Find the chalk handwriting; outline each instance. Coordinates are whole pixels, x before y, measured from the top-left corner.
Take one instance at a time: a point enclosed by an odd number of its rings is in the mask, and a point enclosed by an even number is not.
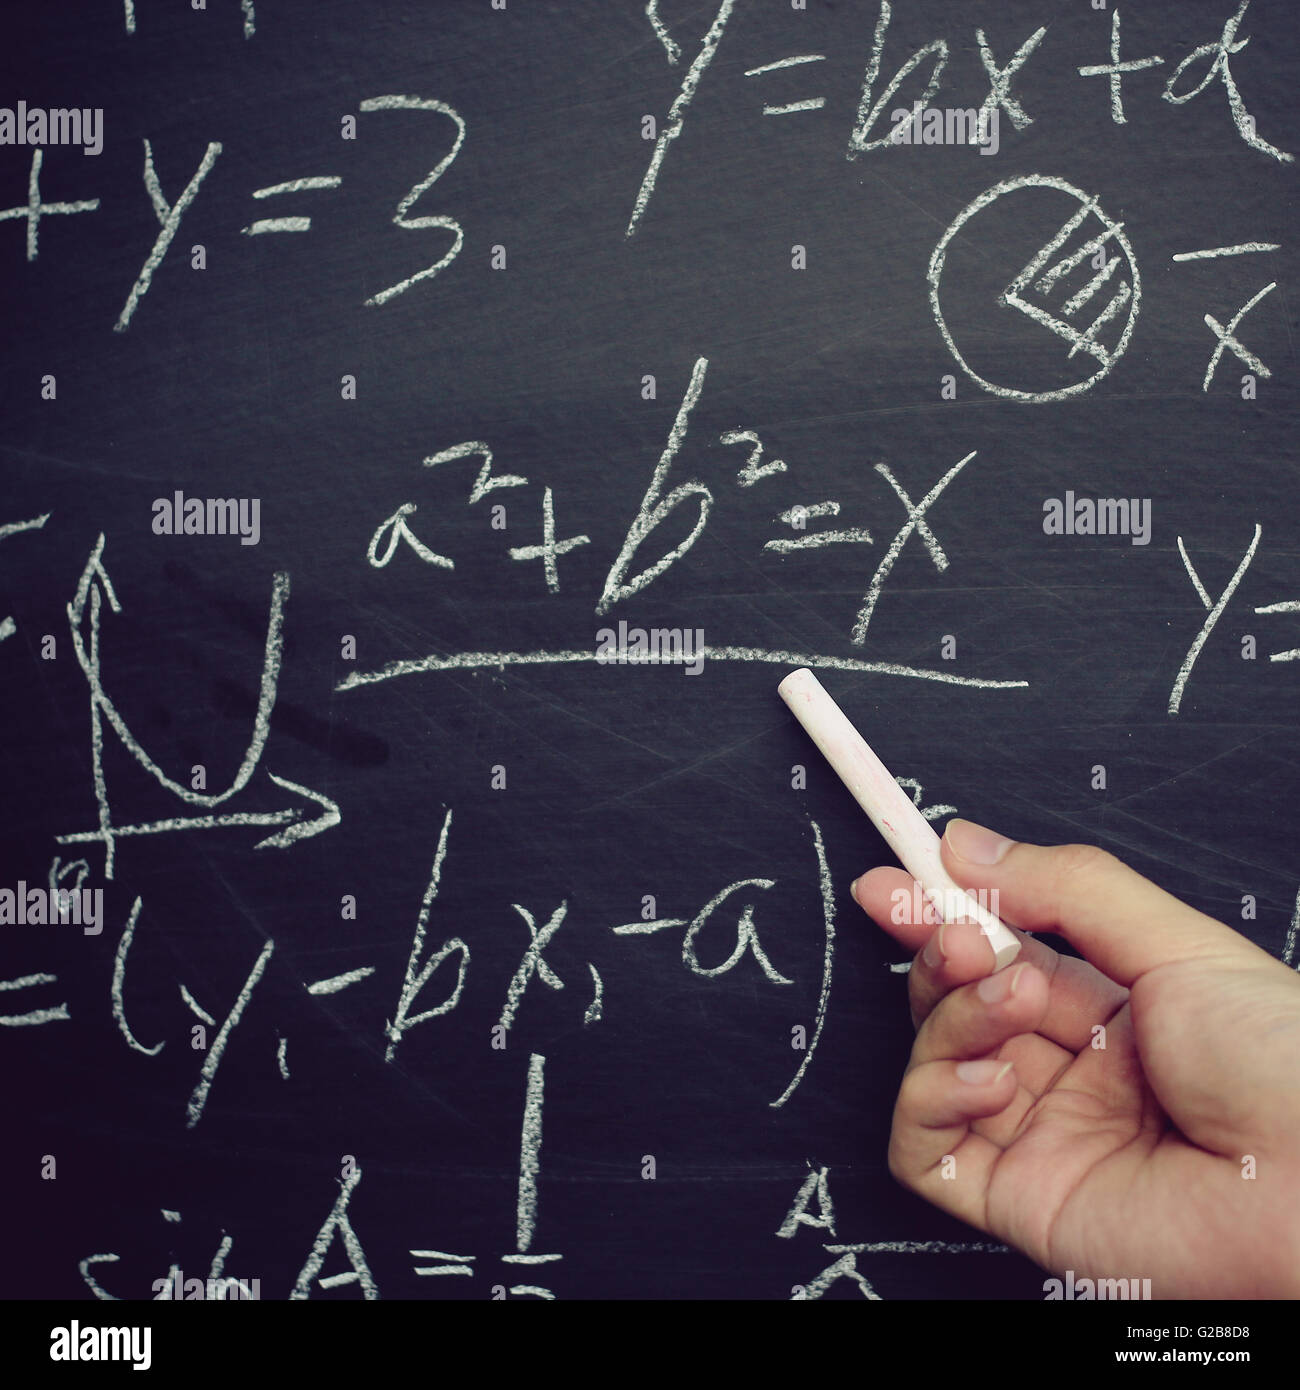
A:
[[[758,76],[774,71],[825,60],[826,54],[804,54],[781,59],[746,70],[744,76],[749,77]],[[822,109],[826,100],[823,96],[794,102],[775,105],[768,104],[763,107],[763,115],[775,115],[796,114],[801,112]]]
[[[406,524],[405,518],[417,510],[417,504],[405,503],[380,524],[372,536],[367,549],[367,561],[375,568],[385,568],[393,557],[399,541],[405,542],[424,562],[446,569],[455,569],[453,560],[425,546],[413,533]],[[387,545],[381,556],[378,548],[385,531],[389,532]]]
[[[470,959],[469,947],[458,937],[449,938],[438,951],[432,954],[417,974],[416,967],[423,948],[430,914],[438,893],[443,863],[446,857],[452,814],[450,808],[444,816],[431,873],[421,904],[395,1017],[385,1030],[389,1039],[384,1060],[391,1062],[397,1046],[407,1029],[453,1010],[459,1001]],[[460,954],[456,984],[448,998],[438,1005],[417,1015],[408,1016],[412,1003],[445,959],[458,950]]]
[[[0,220],[21,219],[26,220],[26,258],[29,262],[36,260],[38,253],[38,237],[40,221],[44,216],[83,213],[96,210],[99,206],[99,198],[69,202],[44,202],[40,196],[39,177],[43,159],[43,150],[38,147],[33,152],[29,175],[28,200],[25,205],[0,210]]]
[[[37,1009],[16,1015],[0,1015],[0,1026],[8,1027],[40,1025],[54,1021],[71,1020],[66,1003],[61,1003],[55,1006]],[[0,981],[0,991],[19,990],[57,982],[57,976],[44,972],[39,972],[10,980]]]
[[[387,95],[361,100],[360,109],[363,113],[386,111],[412,110],[445,115],[454,122],[457,132],[451,149],[425,177],[414,185],[400,200],[392,220],[396,226],[410,230],[441,229],[453,232],[453,244],[435,264],[417,272],[377,293],[365,301],[367,305],[383,305],[420,281],[431,278],[447,267],[458,255],[464,243],[464,233],[458,222],[444,214],[409,217],[410,210],[442,175],[456,157],[465,141],[466,123],[457,111],[446,103],[433,99],[399,95]]]
[[[812,1039],[791,1082],[777,1099],[769,1104],[774,1108],[784,1105],[798,1086],[812,1060],[821,1036],[828,1006],[834,955],[835,927],[834,896],[829,868],[820,827],[815,820],[811,824],[818,864],[824,931],[824,948],[821,985]]]
[[[1109,84],[1112,119],[1115,124],[1128,123],[1123,109],[1122,92],[1122,79],[1124,75],[1163,64],[1164,58],[1152,55],[1143,59],[1120,61],[1120,11],[1117,6],[1112,15],[1109,64],[1080,66],[1077,70],[1080,76],[1107,76]]]
[[[1276,282],[1272,282],[1255,294],[1230,320],[1226,329],[1208,313],[1204,315],[1204,322],[1215,334],[1218,341],[1208,363],[1202,384],[1203,391],[1207,391],[1225,347],[1229,349],[1253,372],[1265,378],[1272,376],[1271,371],[1258,357],[1243,346],[1235,335],[1242,318],[1276,287]]]
[[[153,275],[164,258],[179,227],[184,214],[196,197],[204,179],[211,171],[223,148],[219,143],[210,141],[196,170],[174,205],[168,205],[154,168],[152,147],[145,138],[144,182],[160,226],[160,230],[122,309],[114,328],[121,333],[128,327],[140,301],[149,290]]]
[[[254,988],[260,979],[274,950],[274,942],[268,939],[249,973],[208,1052],[200,1071],[200,1078],[187,1105],[187,1127],[192,1128],[199,1122],[206,1104],[211,1085],[233,1030],[238,1024],[248,1003]]]
[[[996,64],[983,30],[976,28],[976,35],[981,61],[990,82],[990,89],[981,108],[980,125],[981,139],[987,129],[991,113],[1004,109],[1017,132],[1033,122],[1013,96],[1010,91],[1010,80],[1036,49],[1047,32],[1045,27],[1040,27],[1022,43],[1008,62],[1000,69]]]
[[[650,162],[642,181],[625,234],[630,237],[634,234],[653,193],[669,143],[680,136],[685,116],[703,74],[711,62],[735,5],[735,0],[722,0],[714,19],[658,134]],[[661,37],[666,37],[666,31],[654,12],[647,9],[656,30]],[[675,64],[679,50],[675,44],[667,50],[670,63]]]
[[[947,348],[968,376],[991,394],[1010,399],[1040,402],[1057,401],[1086,390],[1106,375],[1128,346],[1141,303],[1141,285],[1134,254],[1121,224],[1114,222],[1101,210],[1096,199],[1055,176],[1027,175],[1005,180],[982,193],[957,215],[934,249],[927,272],[931,310]],[[992,382],[974,370],[961,352],[946,321],[939,298],[950,244],[971,220],[1000,199],[1029,189],[1050,189],[1067,195],[1079,204],[1058,230],[1013,277],[997,301],[1001,307],[1016,309],[1071,345],[1067,360],[1082,350],[1101,364],[1088,377],[1059,388],[1034,391]],[[1037,301],[1030,288],[1046,300],[1075,269],[1094,258],[1112,239],[1123,255],[1128,279],[1121,278],[1110,300],[1085,328],[1069,321],[1114,274],[1116,267],[1107,256],[1105,265],[1061,306],[1059,313]],[[1054,262],[1053,258],[1092,217],[1102,228]],[[1108,347],[1097,335],[1127,309],[1118,339]]]
[[[289,1295],[290,1300],[297,1301],[310,1299],[312,1282],[318,1282],[320,1288],[325,1290],[360,1283],[365,1300],[379,1299],[379,1290],[373,1278],[363,1249],[349,1218],[348,1209],[351,1198],[362,1177],[362,1170],[356,1167],[349,1177],[340,1179],[340,1194],[315,1239],[310,1252]],[[341,1237],[350,1266],[349,1270],[318,1279],[326,1255],[336,1234]]]
[[[1300,600],[1288,600],[1265,605],[1256,606],[1254,610],[1257,614],[1270,614],[1300,612]],[[1270,661],[1276,662],[1300,660],[1300,648],[1296,648],[1270,654]]]
[[[749,487],[767,477],[787,471],[787,464],[778,458],[762,464],[763,446],[757,434],[748,430],[734,430],[725,432],[720,437],[720,442],[727,445],[742,443],[752,443],[754,447],[745,464],[737,474],[737,481],[740,486]]]
[[[545,582],[549,592],[558,593],[560,589],[557,559],[577,547],[589,543],[590,539],[586,534],[569,537],[561,541],[556,541],[554,510],[552,488],[546,487],[543,494],[542,510],[543,514],[543,540],[541,544],[512,547],[509,552],[511,560],[522,561],[539,559],[543,561]]]
[[[537,1178],[539,1170],[542,1139],[542,1112],[544,1096],[544,1077],[545,1057],[534,1052],[530,1057],[521,1138],[516,1227],[516,1253],[523,1255],[529,1252],[535,1230],[537,1207]]]
[[[302,177],[253,190],[251,197],[260,200],[284,194],[335,189],[343,183],[340,175]],[[311,229],[311,218],[307,216],[292,216],[278,218],[258,219],[240,230],[244,235],[259,235],[271,233],[305,232]]]
[[[852,640],[859,645],[863,643],[883,585],[908,538],[915,532],[921,537],[937,570],[941,572],[948,567],[947,557],[925,521],[925,514],[956,475],[976,454],[972,451],[950,468],[918,504],[914,504],[885,464],[877,464],[876,469],[889,483],[907,511],[907,520],[898,531],[873,575],[852,632]]]
[[[24,521],[0,524],[0,540],[29,531],[42,529],[52,513],[47,512],[35,518]],[[13,635],[18,628],[12,616],[6,616],[0,623],[0,642]]]
[[[120,837],[240,825],[282,825],[286,828],[257,842],[257,848],[285,847],[340,823],[338,805],[317,792],[268,772],[270,781],[323,809],[315,819],[305,820],[300,807],[269,813],[229,813],[221,816],[179,817],[123,826],[113,824],[103,769],[103,719],[107,721],[134,760],[168,792],[190,804],[213,808],[239,793],[250,781],[269,735],[270,715],[275,701],[283,648],[283,609],[289,593],[289,575],[279,573],[274,578],[257,708],[249,743],[228,789],[217,793],[197,791],[169,777],[136,740],[102,682],[99,647],[101,592],[114,613],[122,609],[102,560],[104,537],[101,533],[90,554],[67,612],[74,650],[90,690],[92,777],[99,816],[99,830],[58,835],[58,844],[101,842],[106,846],[105,878],[113,879],[116,840]],[[88,615],[88,633],[82,633]]]
[[[530,933],[530,944],[523,956],[508,989],[506,1001],[499,1020],[502,1027],[508,1030],[511,1026],[523,995],[535,972],[552,991],[564,989],[563,983],[542,957],[542,952],[563,923],[567,910],[567,901],[561,903],[552,913],[545,926],[539,931],[534,917],[527,909],[517,904],[511,904],[524,920]]]
[[[1217,77],[1225,89],[1234,124],[1242,139],[1250,146],[1282,162],[1292,163],[1295,156],[1274,146],[1257,133],[1254,120],[1247,111],[1231,70],[1230,58],[1248,45],[1249,38],[1236,40],[1237,31],[1251,0],[1242,0],[1236,13],[1226,21],[1222,33],[1216,41],[1198,47],[1184,58],[1170,76],[1162,94],[1165,100],[1178,105],[1185,104],[1201,94]],[[1179,79],[1188,68],[1208,57],[1212,58],[1201,82],[1191,90],[1180,94],[1174,91]]]
[[[583,1024],[587,1026],[602,1019],[603,1013],[603,981],[595,965],[588,961],[588,966],[592,977],[594,988],[594,995],[592,1000],[584,1014]]]
[[[256,13],[254,0],[239,0],[242,17],[242,32],[245,40],[251,39],[256,31]],[[135,0],[123,0],[125,33],[132,36],[136,31]]]
[[[143,901],[138,895],[134,901],[115,954],[111,993],[113,1017],[128,1045],[131,1049],[147,1056],[157,1055],[165,1044],[162,1040],[150,1047],[142,1045],[135,1037],[126,1020],[124,998],[125,973],[127,959]]]
[[[1174,254],[1171,259],[1176,262],[1183,262],[1254,253],[1272,252],[1280,249],[1280,244],[1252,242]]]
[[[1179,712],[1186,683],[1205,643],[1218,621],[1254,557],[1262,532],[1257,522],[1252,539],[1240,563],[1216,602],[1212,601],[1188,555],[1181,536],[1177,537],[1177,546],[1188,576],[1205,608],[1210,611],[1189,648],[1173,684],[1168,704],[1168,713],[1173,716]]]
[[[780,553],[809,548],[819,548],[834,544],[855,543],[869,544],[873,541],[867,528],[850,528],[845,530],[816,532],[803,536],[770,540],[764,543],[764,549]],[[824,516],[838,516],[841,509],[839,502],[833,500],[806,507],[799,506],[790,509],[780,515],[777,520],[791,526],[802,526],[806,521]]]
[[[815,670],[836,670],[910,678],[980,689],[1026,688],[1028,681],[981,678],[895,663],[755,647],[706,645],[694,654],[713,662],[728,661],[784,666],[807,666]],[[409,660],[394,660],[378,671],[353,673],[335,685],[337,691],[345,691],[415,673],[481,669],[503,669],[507,666],[549,665],[596,662],[595,649],[523,652],[463,652],[445,656],[435,655]]]
[[[868,135],[907,77],[930,56],[934,57],[926,87],[920,101],[920,110],[924,110],[938,90],[942,74],[947,65],[950,50],[945,39],[939,38],[916,50],[902,67],[898,69],[873,104],[872,95],[881,70],[884,47],[892,14],[888,0],[882,0],[880,13],[873,36],[871,53],[864,75],[855,125],[850,136],[847,158],[853,159],[862,153],[899,143],[893,133],[871,140]]]
[[[686,436],[690,414],[701,395],[709,361],[701,356],[695,362],[688,387],[649,485],[616,559],[607,576],[595,613],[603,616],[613,604],[637,593],[651,583],[694,544],[706,524],[713,501],[713,493],[696,479],[680,484],[661,497],[667,475]],[[639,547],[676,507],[689,498],[698,498],[699,510],[694,527],[683,541],[639,574],[627,580],[627,572]]]
[[[493,455],[488,445],[479,440],[461,442],[424,459],[422,464],[432,467],[440,464],[478,455],[483,461],[470,491],[469,504],[474,505],[494,490],[528,485],[529,480],[519,475],[511,474],[494,475],[492,471]]]

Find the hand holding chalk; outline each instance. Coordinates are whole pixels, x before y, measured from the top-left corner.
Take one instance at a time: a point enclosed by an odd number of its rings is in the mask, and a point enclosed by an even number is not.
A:
[[[1047,1297],[1300,1298],[1300,1154],[1300,976],[1231,929],[1178,901],[1110,855],[1085,846],[1043,847],[1015,842],[958,819],[947,826],[940,853],[948,874],[967,889],[997,889],[1000,909],[1017,927],[1062,934],[1085,959],[1062,956],[1031,935],[1026,937],[1013,967],[988,976],[987,949],[975,924],[899,921],[894,905],[913,882],[902,870],[875,867],[854,883],[854,897],[879,924],[915,956],[907,981],[917,1034],[894,1111],[888,1162],[895,1178],[945,1211],[1022,1250],[1055,1276],[1042,1285]]]
[[[941,862],[939,837],[810,670],[802,668],[788,675],[778,686],[778,692],[884,838],[918,883],[941,920],[975,920],[993,948],[995,971],[1010,963],[1020,951],[1018,940],[996,916],[952,880]]]

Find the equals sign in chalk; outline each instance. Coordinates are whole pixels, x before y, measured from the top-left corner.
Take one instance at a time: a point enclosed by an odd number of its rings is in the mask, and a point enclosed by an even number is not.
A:
[[[978,922],[995,954],[995,971],[1007,965],[1019,954],[1020,944],[1008,927],[967,891],[954,882],[942,865],[938,835],[811,671],[804,667],[789,674],[778,686],[779,694],[910,874],[920,883],[922,892],[943,921],[965,920]]]

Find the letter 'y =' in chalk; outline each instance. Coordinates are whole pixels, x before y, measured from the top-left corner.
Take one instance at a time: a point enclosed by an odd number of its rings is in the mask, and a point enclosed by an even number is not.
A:
[[[780,695],[905,867],[921,885],[921,889],[944,922],[959,919],[978,921],[994,952],[996,971],[1013,961],[1021,947],[1013,933],[976,898],[953,881],[942,865],[939,836],[809,669],[802,668],[789,674],[777,687]]]

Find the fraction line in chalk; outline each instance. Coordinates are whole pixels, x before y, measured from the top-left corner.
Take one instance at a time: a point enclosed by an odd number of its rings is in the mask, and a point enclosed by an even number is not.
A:
[[[352,673],[335,686],[336,693],[410,674],[514,666],[591,663],[614,665],[691,665],[697,660],[756,663],[912,678],[971,688],[992,689],[1028,688],[1029,682],[1023,679],[1003,680],[959,675],[894,663],[748,647],[700,647],[692,656],[673,654],[651,660],[622,662],[611,656],[599,663],[594,649],[524,652],[464,652],[446,656],[432,655],[421,658],[393,661],[377,671]]]
[[[1253,253],[1270,252],[1280,249],[1280,244],[1272,243],[1255,243],[1254,242],[1174,254],[1171,259],[1176,262],[1183,262]]]
[[[522,1264],[541,1264],[562,1259],[563,1255],[559,1253],[534,1255],[520,1254],[508,1254],[501,1257],[502,1262]]]

